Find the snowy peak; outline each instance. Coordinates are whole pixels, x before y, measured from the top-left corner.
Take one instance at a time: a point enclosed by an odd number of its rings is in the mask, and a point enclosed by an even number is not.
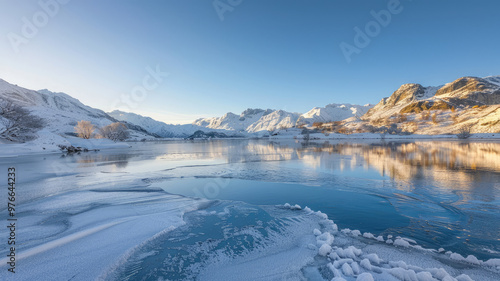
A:
[[[256,109],[248,108],[239,115],[230,112],[220,117],[204,118],[196,120],[193,125],[214,129],[253,133],[261,131],[273,131],[279,126],[285,126],[290,127],[294,126],[299,114],[295,113],[290,113],[282,110],[262,109]]]
[[[490,83],[494,84],[498,86],[500,86],[500,76],[487,76],[489,77],[485,77],[484,80],[488,81]]]
[[[366,113],[364,117],[368,118],[377,117],[385,117],[400,113],[404,113],[419,112],[423,110],[447,109],[472,106],[491,105],[500,104],[500,76],[491,76],[486,78],[470,77],[463,77],[441,86],[432,87],[424,87],[419,84],[404,84],[389,97],[383,99],[374,107]]]
[[[116,110],[108,113],[109,115],[117,120],[128,123],[136,125],[144,129],[151,134],[156,135],[163,138],[185,138],[191,135],[195,132],[199,130],[206,129],[202,126],[198,126],[190,124],[182,125],[177,125],[167,124],[163,122],[155,120],[149,117],[147,117],[133,113],[124,112],[122,111]]]
[[[259,114],[263,112],[265,112],[265,110],[261,109],[256,109],[248,108],[240,114],[240,117],[247,117]]]
[[[247,132],[254,133],[262,131],[274,131],[278,129],[290,128],[296,125],[298,119],[301,114],[288,112],[281,110],[277,110],[270,112],[266,111],[259,119],[257,122],[251,124],[246,130]]]
[[[480,92],[493,92],[499,88],[499,84],[491,83],[497,79],[493,78],[486,79],[474,77],[463,77],[445,85],[437,91],[436,96],[440,96],[445,95],[458,97],[459,96],[467,95],[471,93]]]
[[[391,105],[395,105],[401,103],[407,103],[416,100],[425,96],[425,89],[422,85],[418,84],[414,84],[413,83],[409,84],[405,84],[403,85],[397,90],[387,99],[386,104]]]
[[[78,113],[86,115],[92,115],[96,117],[107,118],[107,115],[101,110],[90,107],[83,104],[78,100],[64,93],[56,93],[45,89],[37,91],[26,89],[18,86],[12,85],[2,79],[0,82],[0,93],[1,97],[23,107],[28,107],[34,110],[43,108],[48,109],[48,108],[59,111],[64,111],[72,113]]]
[[[297,125],[301,125],[305,124],[310,125],[316,122],[328,122],[339,121],[347,119],[355,116],[360,117],[366,113],[374,105],[368,104],[363,106],[359,105],[345,104],[330,104],[324,107],[316,107],[306,113],[301,115],[297,121]]]

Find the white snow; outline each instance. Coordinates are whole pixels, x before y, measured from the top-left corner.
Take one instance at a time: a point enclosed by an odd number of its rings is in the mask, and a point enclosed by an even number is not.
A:
[[[311,125],[316,122],[328,122],[339,121],[353,117],[360,117],[368,111],[368,110],[374,106],[369,104],[363,106],[359,105],[345,104],[330,104],[324,107],[316,107],[305,113],[300,116],[297,121],[297,124],[306,124]]]
[[[122,142],[114,142],[108,139],[84,139],[68,136],[63,137],[57,134],[52,133],[47,129],[42,129],[36,133],[39,137],[32,141],[24,143],[18,143],[0,144],[2,148],[0,151],[0,157],[16,157],[24,155],[55,153],[61,153],[60,145],[79,147],[86,148],[90,150],[115,149],[126,149],[131,146]]]
[[[370,262],[366,257],[365,259],[363,259],[360,263],[361,267],[365,268],[365,269],[370,271],[372,268],[372,266]]]
[[[456,277],[457,281],[473,281],[469,276],[465,274],[462,274]]]
[[[261,109],[247,109],[239,115],[230,112],[220,117],[202,118],[194,121],[193,125],[205,128],[231,131],[236,132],[256,133],[261,132],[274,131],[281,128],[290,128],[296,125],[297,120],[301,114],[297,113],[293,113],[281,110],[273,110],[269,109],[265,110]]]
[[[318,236],[317,235],[316,241],[317,239],[317,244],[318,246],[325,245],[330,245],[333,243],[334,239],[334,237],[328,232],[326,232],[322,234]]]
[[[500,86],[500,76],[487,76],[489,77],[485,77],[484,79],[493,84]]]
[[[491,267],[495,266],[500,267],[500,258],[495,258],[491,259],[487,260],[489,261],[487,261],[483,263],[489,266],[493,266]]]
[[[332,248],[330,245],[326,244],[321,244],[323,245],[319,248],[318,253],[318,254],[322,256],[326,256],[331,252]]]
[[[373,276],[369,273],[365,272],[366,273],[362,273],[357,277],[356,281],[374,281],[374,280]]]
[[[380,264],[381,260],[380,259],[376,253],[370,253],[372,254],[368,254],[364,256],[369,262],[377,264]]]
[[[344,263],[341,268],[342,268],[342,271],[344,275],[349,276],[350,276],[354,275],[354,273],[350,265],[348,264],[350,263]]]
[[[351,235],[356,236],[360,236],[361,234],[362,233],[358,230],[352,230],[351,233]]]
[[[408,247],[410,246],[410,243],[403,239],[399,238],[395,240],[394,243],[395,246]]]
[[[363,233],[363,237],[370,239],[376,239],[374,235],[368,232],[364,232],[366,233]]]

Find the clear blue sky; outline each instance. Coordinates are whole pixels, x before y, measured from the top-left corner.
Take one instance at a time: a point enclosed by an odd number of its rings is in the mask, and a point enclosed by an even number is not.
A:
[[[426,85],[438,85],[463,76],[500,75],[500,2],[496,0],[486,1],[470,1],[448,0],[436,1],[400,0],[400,12],[392,15],[390,22],[380,30],[360,52],[351,56],[352,61],[348,63],[340,47],[342,41],[354,46],[355,26],[364,29],[373,18],[371,11],[387,10],[391,0],[331,0],[327,1],[265,0],[246,0],[224,13],[222,21],[211,1],[178,0],[174,1],[120,1],[74,0],[59,5],[59,9],[44,22],[42,7],[34,0],[18,1],[0,0],[0,78],[27,88],[36,89],[46,88],[67,93],[87,104],[108,111],[120,106],[117,102],[122,95],[129,95],[135,86],[141,85],[149,66],[170,74],[158,86],[148,91],[147,96],[134,104],[130,111],[150,116],[169,123],[186,123],[198,117],[218,116],[230,111],[238,113],[249,107],[284,109],[290,111],[305,112],[316,106],[323,106],[329,103],[377,103],[381,98],[389,95],[402,84],[411,82]],[[12,43],[12,33],[23,36],[23,17],[41,26],[34,35],[17,45],[19,52],[15,52]],[[220,0],[224,4],[232,1]]]

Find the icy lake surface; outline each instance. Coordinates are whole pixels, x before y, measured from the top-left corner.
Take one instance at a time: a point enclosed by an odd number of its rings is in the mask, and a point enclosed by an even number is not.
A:
[[[151,143],[132,143],[130,149],[83,153],[78,155],[42,155],[0,159],[0,171],[14,165],[17,171],[18,262],[16,280],[84,280],[93,279],[116,280],[333,280],[370,280],[368,274],[376,280],[455,280],[470,280],[499,280],[500,267],[500,143],[475,141],[357,142],[312,142],[252,140],[219,140],[215,141],[175,141]],[[13,278],[6,272],[5,258],[0,258],[0,279]],[[1,220],[6,222],[5,199],[2,195]],[[8,249],[2,245],[0,255],[5,257]],[[0,237],[8,237],[6,229],[2,227]],[[6,172],[0,176],[1,182],[6,182]]]

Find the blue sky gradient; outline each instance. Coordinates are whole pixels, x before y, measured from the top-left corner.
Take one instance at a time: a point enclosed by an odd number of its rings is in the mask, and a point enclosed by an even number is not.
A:
[[[59,9],[27,40],[13,48],[12,34],[23,37],[23,17],[32,22],[34,16],[44,11],[37,0],[18,1],[0,0],[0,79],[32,89],[46,88],[67,93],[87,104],[108,111],[118,108],[149,116],[170,123],[188,123],[199,117],[219,116],[229,111],[239,113],[249,107],[283,109],[296,112],[305,112],[316,106],[323,106],[329,103],[376,103],[405,83],[420,83],[424,85],[439,85],[463,76],[479,76],[500,75],[499,1],[471,1],[451,0],[435,1],[399,0],[401,13],[391,15],[391,19],[369,43],[347,61],[340,47],[342,41],[354,46],[355,26],[363,30],[373,18],[371,11],[387,10],[397,0],[334,0],[330,1],[264,0],[245,0],[223,13],[222,21],[211,1],[171,0],[159,1],[121,1],[73,0],[63,4],[57,2]],[[127,109],[120,100],[123,95],[130,95],[148,74],[147,68],[157,68],[170,74]],[[219,0],[226,6],[239,1]],[[41,0],[46,4],[57,0]]]

